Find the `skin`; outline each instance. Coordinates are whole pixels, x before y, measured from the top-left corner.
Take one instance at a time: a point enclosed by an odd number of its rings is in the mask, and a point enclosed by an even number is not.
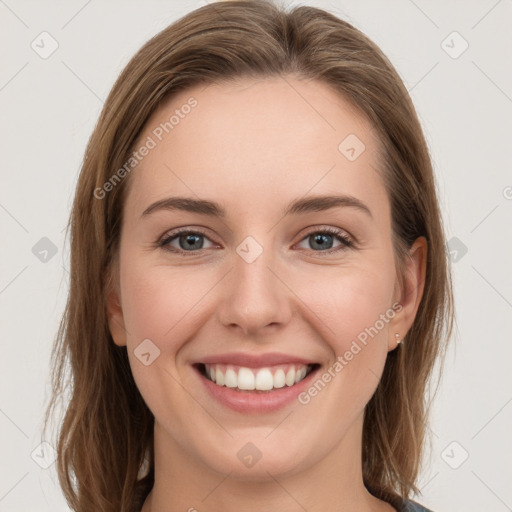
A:
[[[155,484],[142,512],[280,510],[284,512],[315,511],[392,511],[392,506],[372,496],[363,485],[361,461],[363,412],[378,384],[388,352],[397,348],[395,332],[404,337],[413,322],[423,290],[426,252],[425,239],[417,239],[406,263],[404,288],[399,287],[391,238],[390,206],[379,169],[379,143],[370,123],[337,93],[321,82],[287,78],[241,79],[220,85],[197,86],[172,97],[153,114],[139,140],[140,144],[192,96],[199,103],[143,160],[130,175],[131,183],[124,207],[119,259],[115,271],[118,286],[108,296],[109,325],[115,344],[126,346],[136,384],[155,417]],[[307,406],[296,402],[276,412],[256,415],[243,414],[226,409],[210,398],[190,363],[202,357],[229,352],[280,352],[318,361],[325,372],[363,330],[372,325],[398,301],[403,307]],[[358,198],[372,213],[348,206],[282,217],[282,211],[293,199],[321,194],[345,194]],[[177,195],[216,201],[226,209],[225,219],[187,211],[162,210],[140,217],[154,201]],[[181,256],[157,245],[158,241],[180,226],[203,232],[203,248]],[[309,236],[328,226],[338,228],[355,242],[354,248],[344,248],[334,235],[322,251]],[[352,163],[337,148],[348,134],[355,134],[365,144],[366,150]],[[153,363],[145,367],[133,354],[138,345],[148,337],[161,351]],[[252,264],[240,257],[235,249],[249,235],[264,249]],[[236,454],[249,441],[263,454],[258,463],[248,469]],[[170,246],[178,250],[187,246],[176,237]]]

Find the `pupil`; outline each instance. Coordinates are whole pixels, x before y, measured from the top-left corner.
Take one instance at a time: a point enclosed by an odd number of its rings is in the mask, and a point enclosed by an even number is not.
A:
[[[184,248],[201,248],[202,243],[198,243],[199,247],[194,247],[195,242],[200,239],[200,237],[196,235],[192,234],[187,234],[189,235],[185,235],[181,238],[185,238],[185,243],[187,247]]]
[[[328,245],[329,239],[333,237],[330,235],[322,234],[318,234],[313,237],[314,239],[314,244],[318,244],[318,245],[321,249],[325,247],[327,243]]]

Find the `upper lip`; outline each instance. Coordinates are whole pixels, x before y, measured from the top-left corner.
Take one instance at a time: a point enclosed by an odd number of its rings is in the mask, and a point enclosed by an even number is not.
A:
[[[284,364],[292,364],[311,365],[316,364],[316,362],[302,358],[280,353],[253,354],[243,353],[224,353],[205,357],[192,363],[195,364],[228,364],[251,368],[257,368],[266,367]]]

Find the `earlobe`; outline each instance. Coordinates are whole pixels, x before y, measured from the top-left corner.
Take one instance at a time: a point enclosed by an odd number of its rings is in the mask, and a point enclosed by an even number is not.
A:
[[[402,308],[395,318],[395,322],[390,327],[388,350],[392,350],[397,347],[400,342],[407,342],[406,335],[413,323],[415,318],[423,295],[426,273],[426,267],[428,247],[425,237],[419,237],[413,244],[410,249],[404,265],[404,277],[398,301]]]
[[[126,331],[124,323],[124,318],[122,309],[117,291],[112,290],[108,293],[106,302],[107,314],[109,329],[114,342],[117,346],[126,346],[127,342],[126,337]]]

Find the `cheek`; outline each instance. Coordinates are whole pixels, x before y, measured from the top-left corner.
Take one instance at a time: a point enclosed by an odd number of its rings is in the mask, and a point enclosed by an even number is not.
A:
[[[299,402],[304,405],[314,418],[327,415],[331,418],[328,424],[332,438],[342,435],[362,412],[375,391],[383,370],[388,352],[389,323],[396,314],[392,307],[394,272],[388,268],[386,273],[368,268],[346,269],[338,274],[335,285],[326,281],[318,280],[313,288],[309,287],[309,305],[321,321],[317,321],[316,326],[323,325],[323,337],[331,354],[331,358],[315,381],[311,385],[299,398]]]
[[[122,277],[123,281],[123,312],[132,343],[145,338],[149,338],[159,345],[166,340],[179,338],[176,335],[195,313],[194,309],[199,307],[199,299],[208,289],[208,282],[205,282],[204,273],[200,279],[198,273],[184,270],[172,270],[163,266],[152,267],[134,264],[130,266]]]
[[[376,327],[380,333],[386,334],[388,323],[394,313],[391,307],[392,303],[394,287],[394,274],[392,266],[387,268],[369,267],[365,268],[345,268],[329,275],[315,279],[302,288],[301,296],[308,299],[304,299],[325,326],[324,332],[329,333],[328,337],[337,353],[347,349],[350,341],[357,338],[364,339],[364,334],[370,329],[376,335],[372,327]]]
[[[179,411],[181,418],[187,418],[197,412],[190,401],[177,383],[181,380],[177,367],[177,360],[181,349],[189,339],[197,320],[197,314],[200,310],[198,302],[201,297],[210,286],[193,273],[180,270],[173,271],[162,266],[145,266],[142,257],[140,262],[127,262],[122,278],[123,311],[128,332],[127,347],[132,373],[137,386],[146,403],[156,418],[162,418],[162,411],[168,411],[170,402]],[[146,365],[140,357],[141,353],[149,353],[150,363]],[[146,344],[143,352],[140,347]]]
[[[396,313],[392,307],[395,275],[392,257],[376,263],[341,268],[332,274],[312,281],[302,288],[301,295],[320,320],[316,321],[317,331],[321,330],[331,356],[322,375],[328,392],[322,392],[322,399],[316,402],[313,408],[329,402],[332,407],[327,407],[336,418],[336,429],[343,429],[355,416],[362,411],[375,390],[383,370],[388,352],[388,344],[390,324]],[[304,398],[304,403],[314,399],[319,389],[324,389],[324,384],[320,383]]]

